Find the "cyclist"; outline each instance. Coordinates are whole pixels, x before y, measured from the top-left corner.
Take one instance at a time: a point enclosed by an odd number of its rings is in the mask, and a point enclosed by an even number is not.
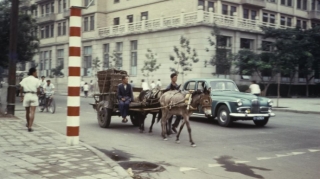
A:
[[[49,79],[48,81],[47,79],[47,84],[43,86],[44,91],[45,95],[45,107],[48,112],[48,105],[49,107],[52,101],[55,87],[54,86]]]

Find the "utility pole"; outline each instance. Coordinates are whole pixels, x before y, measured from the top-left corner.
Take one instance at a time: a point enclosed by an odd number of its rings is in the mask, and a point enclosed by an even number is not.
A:
[[[15,109],[15,104],[16,84],[16,64],[18,56],[17,53],[17,46],[18,26],[19,5],[19,0],[12,0],[11,6],[10,25],[10,34],[9,55],[9,69],[8,82],[7,103],[7,113],[13,115],[14,115]]]

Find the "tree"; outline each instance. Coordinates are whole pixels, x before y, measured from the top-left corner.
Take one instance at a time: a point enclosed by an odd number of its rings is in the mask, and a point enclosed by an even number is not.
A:
[[[208,37],[209,44],[213,47],[213,54],[210,59],[205,61],[205,68],[209,65],[215,66],[216,68],[215,73],[211,74],[216,75],[222,74],[227,75],[231,73],[231,69],[232,61],[234,60],[234,56],[231,52],[231,49],[228,49],[231,47],[231,43],[228,43],[228,37],[222,36],[220,32],[220,28],[215,24],[213,24],[213,27],[211,33],[211,37]],[[206,48],[206,51],[208,52],[212,51],[208,48]]]
[[[111,68],[115,68],[120,69],[122,66],[122,54],[118,52],[115,50],[114,50],[112,55],[109,56],[109,59],[111,59],[111,61],[109,61],[109,67]]]
[[[60,78],[64,77],[64,74],[62,73],[63,67],[62,63],[61,65],[56,66],[56,68],[51,69],[51,78],[54,77],[55,79],[56,90],[58,90],[58,83],[57,78],[60,77]]]
[[[197,63],[200,60],[197,58],[197,54],[196,49],[191,49],[189,40],[183,36],[181,36],[180,41],[180,48],[176,46],[174,46],[174,50],[176,57],[175,57],[172,55],[170,55],[170,60],[174,62],[175,63],[173,64],[178,66],[176,68],[172,67],[170,67],[170,71],[182,75],[182,81],[183,83],[183,78],[187,73],[185,72],[192,71],[192,65],[193,63]]]
[[[142,74],[143,72],[143,76],[147,77],[148,81],[150,80],[148,79],[150,75],[151,74],[160,68],[161,64],[158,64],[157,61],[157,54],[154,54],[151,49],[147,49],[147,54],[145,55],[147,59],[147,60],[144,61],[144,65],[142,69],[141,70]]]
[[[18,58],[19,62],[24,62],[31,61],[34,55],[36,54],[39,47],[39,41],[36,35],[36,31],[37,27],[36,20],[29,14],[24,13],[20,13],[18,21],[18,33],[17,50]],[[8,56],[9,52],[9,48],[10,26],[10,20],[11,0],[2,0],[0,3],[0,25],[1,23],[0,30],[0,43],[2,48],[0,48],[0,66],[4,67],[8,67],[9,60]],[[35,6],[31,6],[28,10],[32,10]]]

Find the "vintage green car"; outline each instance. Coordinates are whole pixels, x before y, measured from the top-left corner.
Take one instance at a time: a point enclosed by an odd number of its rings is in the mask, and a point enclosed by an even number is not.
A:
[[[273,100],[263,97],[258,97],[252,94],[240,92],[236,84],[232,80],[226,79],[214,79],[210,78],[206,79],[203,78],[199,79],[195,79],[189,80],[184,83],[183,90],[203,90],[205,86],[211,88],[212,108],[212,112],[211,116],[205,116],[210,119],[216,118],[221,126],[229,127],[234,121],[241,120],[253,120],[256,126],[264,126],[267,124],[270,117],[274,117],[276,115],[272,111]],[[204,114],[200,107],[195,113],[193,113],[192,117],[200,116],[204,116]]]

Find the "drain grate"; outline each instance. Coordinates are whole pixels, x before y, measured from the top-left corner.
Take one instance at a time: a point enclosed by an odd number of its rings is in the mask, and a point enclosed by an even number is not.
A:
[[[127,162],[119,162],[119,165],[125,169],[127,169],[126,170],[130,168],[134,171],[139,172],[161,172],[165,170],[164,167],[158,165],[153,163],[142,161],[129,161]]]

